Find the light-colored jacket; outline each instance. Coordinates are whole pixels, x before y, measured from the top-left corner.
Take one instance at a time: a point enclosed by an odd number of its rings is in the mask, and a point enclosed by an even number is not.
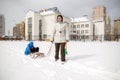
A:
[[[61,23],[56,23],[55,26],[53,26],[52,34],[51,39],[51,41],[54,41],[56,43],[61,43],[65,42],[69,40],[69,30],[67,29],[69,29],[67,24],[63,22]]]

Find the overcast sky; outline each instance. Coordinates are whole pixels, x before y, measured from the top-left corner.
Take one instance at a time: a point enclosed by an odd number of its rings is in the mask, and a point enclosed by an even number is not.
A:
[[[28,10],[31,9],[35,11],[38,11],[42,9],[54,7],[58,7],[58,8],[62,14],[68,17],[82,17],[84,15],[88,15],[89,18],[92,18],[92,14],[93,10],[94,7],[99,5],[103,5],[107,8],[107,12],[110,16],[113,23],[113,20],[119,17],[120,17],[120,0],[0,0],[0,14],[3,14],[5,16],[6,28],[6,33],[13,28],[14,25],[15,27],[15,24],[24,20],[25,19],[25,15]]]

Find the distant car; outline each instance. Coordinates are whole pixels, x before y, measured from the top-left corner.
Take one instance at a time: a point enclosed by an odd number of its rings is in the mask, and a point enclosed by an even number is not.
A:
[[[9,38],[9,36],[5,35],[1,36],[4,38]]]

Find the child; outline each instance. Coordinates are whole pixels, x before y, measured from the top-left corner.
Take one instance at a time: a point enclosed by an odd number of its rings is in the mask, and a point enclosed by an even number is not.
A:
[[[30,42],[29,42],[27,46],[25,51],[25,55],[32,55],[33,53],[33,57],[31,58],[35,58],[34,59],[38,57],[39,56],[44,57],[44,54],[39,52],[39,47],[34,47],[34,43],[32,41]],[[35,57],[35,55],[36,55],[36,56]]]

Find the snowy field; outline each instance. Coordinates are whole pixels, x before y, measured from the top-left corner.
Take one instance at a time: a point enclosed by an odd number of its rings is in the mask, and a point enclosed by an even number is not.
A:
[[[54,49],[54,44],[51,51],[51,55],[47,57],[41,58],[33,59],[29,56],[25,56],[24,53],[25,48],[28,43],[27,41],[0,41],[0,80],[120,80],[120,42],[76,42],[69,42],[68,45],[68,50],[69,54],[66,56],[67,60],[68,61],[64,64],[61,64],[61,61],[54,62],[54,55],[55,54]],[[51,45],[51,43],[49,42],[44,42],[34,41],[36,47],[37,45],[40,49],[40,52],[47,54],[48,51]]]

